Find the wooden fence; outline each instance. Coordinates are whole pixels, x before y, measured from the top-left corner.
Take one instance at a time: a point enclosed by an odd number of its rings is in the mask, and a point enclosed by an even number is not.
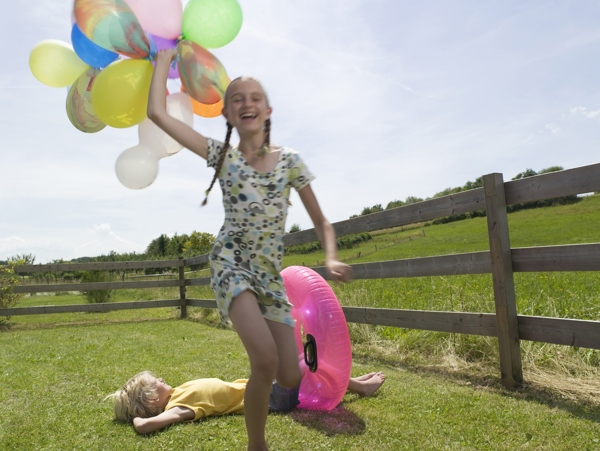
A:
[[[386,229],[479,210],[486,210],[489,241],[489,251],[357,264],[353,265],[355,279],[371,279],[475,274],[492,274],[496,313],[445,312],[351,307],[342,307],[348,322],[497,337],[498,341],[502,384],[509,387],[521,384],[523,380],[519,340],[527,340],[572,346],[600,349],[600,321],[593,321],[517,315],[513,272],[582,271],[600,271],[600,243],[522,248],[511,248],[507,217],[507,206],[516,204],[600,191],[600,163],[593,165],[506,182],[501,174],[496,173],[483,176],[484,187],[347,220],[333,224],[338,236]],[[211,299],[194,299],[186,297],[186,286],[208,285],[209,278],[185,278],[184,267],[208,262],[208,255],[193,258],[164,261],[31,265],[17,267],[15,272],[24,273],[93,270],[112,270],[158,268],[176,268],[178,276],[172,280],[29,285],[18,286],[14,291],[21,293],[167,287],[179,287],[179,299],[113,303],[0,309],[0,316],[73,312],[102,312],[114,310],[162,307],[180,307],[182,317],[186,316],[186,306],[216,308],[216,302]],[[313,229],[286,235],[284,240],[286,247],[318,240]],[[316,271],[325,277],[325,267],[315,267]]]

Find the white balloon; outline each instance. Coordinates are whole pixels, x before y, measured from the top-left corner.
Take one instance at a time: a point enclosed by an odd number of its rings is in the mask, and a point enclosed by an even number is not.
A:
[[[118,180],[126,187],[132,189],[142,189],[152,184],[157,177],[159,158],[154,150],[146,146],[140,144],[123,151],[116,161],[115,169]]]
[[[162,158],[173,155],[183,149],[182,145],[172,138],[149,119],[147,118],[138,125],[138,134],[140,143],[156,151],[159,158]],[[167,112],[169,115],[183,122],[192,128],[193,124],[193,107],[191,98],[185,93],[179,92],[167,96],[166,102]]]

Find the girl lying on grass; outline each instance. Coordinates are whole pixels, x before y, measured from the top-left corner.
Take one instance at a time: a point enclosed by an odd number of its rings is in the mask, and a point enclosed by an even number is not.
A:
[[[114,399],[115,416],[120,421],[132,423],[139,434],[148,434],[164,428],[172,424],[188,421],[194,421],[210,416],[244,412],[244,396],[248,379],[241,379],[231,382],[226,382],[216,378],[208,378],[193,380],[174,388],[165,383],[162,378],[157,378],[148,371],[144,371],[131,378],[120,390],[109,396]],[[350,379],[347,391],[365,397],[372,396],[385,381],[385,375],[380,372],[374,372]],[[269,405],[271,411],[291,411],[298,403],[298,390],[283,389],[274,382]]]

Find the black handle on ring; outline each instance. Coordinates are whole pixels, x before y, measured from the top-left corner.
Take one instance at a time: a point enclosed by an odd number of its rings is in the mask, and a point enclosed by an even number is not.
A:
[[[304,360],[306,364],[309,369],[313,373],[317,371],[318,364],[318,360],[316,339],[310,334],[306,335],[307,340],[304,344]],[[312,358],[309,357],[312,352]]]

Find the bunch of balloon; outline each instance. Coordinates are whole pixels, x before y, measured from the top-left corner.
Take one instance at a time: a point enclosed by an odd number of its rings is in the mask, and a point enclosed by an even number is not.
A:
[[[117,178],[125,186],[132,189],[140,189],[150,185],[157,177],[159,159],[176,154],[182,147],[151,122],[146,116],[149,87],[153,70],[153,57],[157,51],[170,48],[178,48],[178,56],[169,73],[169,79],[181,78],[181,92],[169,95],[167,99],[167,112],[192,127],[194,113],[206,117],[220,116],[223,94],[229,82],[225,69],[216,57],[205,48],[218,48],[232,41],[240,31],[242,18],[241,9],[236,0],[190,0],[183,10],[181,0],[74,0],[71,44],[51,39],[36,44],[30,55],[30,67],[34,76],[44,84],[54,87],[69,87],[66,103],[67,116],[72,124],[81,132],[94,133],[106,127],[123,128],[138,125],[139,144],[124,151],[116,161]]]
[[[240,31],[242,23],[242,13],[241,8],[237,0],[190,0],[183,11],[182,22],[182,41],[179,47],[179,69],[182,85],[181,90],[189,95],[192,99],[194,113],[200,116],[210,118],[220,116],[223,106],[222,98],[230,80],[220,62],[208,49],[220,48],[230,43]]]

